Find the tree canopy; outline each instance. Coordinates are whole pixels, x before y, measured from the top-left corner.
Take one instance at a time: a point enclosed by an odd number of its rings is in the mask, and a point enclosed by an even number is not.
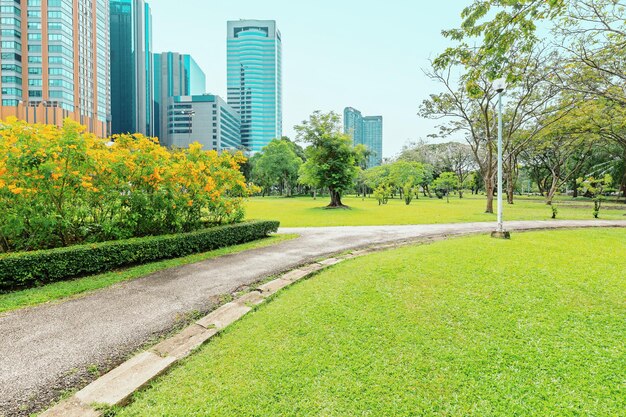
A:
[[[358,169],[357,165],[363,156],[352,146],[352,139],[342,132],[341,117],[334,112],[324,113],[317,111],[310,116],[309,120],[303,121],[301,125],[295,127],[299,141],[309,145],[305,151],[308,160],[302,165],[300,172],[300,181],[316,188],[328,188],[331,199],[328,208],[345,208],[341,201],[341,197],[344,192],[352,188]]]

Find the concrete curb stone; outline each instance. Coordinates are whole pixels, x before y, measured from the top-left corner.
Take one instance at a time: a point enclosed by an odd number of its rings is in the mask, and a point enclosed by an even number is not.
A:
[[[235,301],[233,301],[222,306],[200,320],[196,321],[197,324],[208,329],[213,329],[222,330],[226,327],[239,319],[244,315],[253,309],[247,305],[243,305]]]
[[[77,393],[73,396],[85,404],[96,404],[119,405],[124,404],[130,397],[135,392],[143,387],[149,382],[169,368],[178,359],[170,356],[163,358],[152,352],[147,351],[137,355],[90,384]]]
[[[327,266],[331,266],[339,263],[343,261],[345,259],[333,258],[328,258],[330,259],[326,259],[320,262],[317,262],[321,265],[325,267]]]
[[[254,290],[244,295],[236,300],[238,304],[249,306],[249,307],[258,305],[264,302],[265,298],[259,290]]]
[[[98,417],[102,414],[91,407],[83,403],[75,397],[72,397],[67,400],[39,415],[39,417]]]
[[[274,294],[284,288],[294,283],[290,280],[279,278],[262,285],[258,287],[264,297],[267,297]]]
[[[173,357],[179,360],[187,356],[204,343],[219,332],[217,329],[208,329],[197,324],[193,324],[181,332],[155,346],[149,350],[162,357]]]

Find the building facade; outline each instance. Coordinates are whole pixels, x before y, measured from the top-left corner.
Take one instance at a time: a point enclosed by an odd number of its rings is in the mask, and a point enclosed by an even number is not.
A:
[[[197,142],[203,145],[203,150],[214,150],[219,151],[241,149],[242,145],[240,132],[241,126],[240,115],[219,96],[206,94],[193,96],[177,96],[168,98],[168,110],[167,115],[169,148],[186,148],[192,143]]]
[[[154,135],[153,91],[152,22],[150,6],[143,0],[110,0],[110,18],[111,34],[110,38],[111,68],[111,99],[112,133],[116,134],[137,132],[150,136]]]
[[[360,111],[351,107],[344,108],[344,132],[352,137],[355,146],[359,144],[365,145],[372,153],[369,158],[368,163],[368,168],[381,165],[382,164],[383,144],[383,120],[382,116],[369,116],[363,117]]]
[[[206,76],[195,61],[190,55],[186,55],[173,52],[165,52],[167,53],[154,54],[154,62],[153,66],[154,70],[154,117],[155,125],[154,136],[158,137],[162,145],[171,146],[167,137],[168,131],[168,123],[167,110],[169,98],[176,96],[191,96],[202,95],[206,93]]]
[[[251,20],[240,20],[227,22],[227,74],[228,102],[241,116],[241,136],[244,147],[252,152],[258,152],[272,140],[282,136],[282,39],[275,21]]]
[[[109,42],[110,35],[109,0],[66,0],[20,1],[0,0],[0,119],[12,116],[34,123],[60,124],[68,117],[86,126],[89,131],[100,136],[108,136],[110,129],[111,112],[110,101],[110,65]]]

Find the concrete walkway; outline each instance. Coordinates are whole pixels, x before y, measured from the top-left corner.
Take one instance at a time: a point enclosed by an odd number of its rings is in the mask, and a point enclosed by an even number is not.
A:
[[[309,228],[283,228],[280,233],[299,233],[301,237],[281,244],[171,269],[102,290],[78,299],[21,310],[0,316],[0,416],[20,416],[45,408],[64,391],[84,386],[96,377],[95,370],[107,371],[154,338],[169,331],[192,312],[207,312],[216,307],[220,297],[269,276],[295,268],[319,258],[347,250],[370,246],[452,235],[491,232],[494,227],[494,223],[470,223],[464,224],[397,226]],[[626,221],[570,221],[538,222],[507,222],[508,230],[525,230],[582,227],[626,227]]]

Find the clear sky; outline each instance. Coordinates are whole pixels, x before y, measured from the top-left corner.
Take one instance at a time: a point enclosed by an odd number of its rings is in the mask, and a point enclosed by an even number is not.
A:
[[[226,98],[226,21],[242,19],[276,19],[283,41],[283,133],[294,138],[293,126],[305,119],[315,110],[342,112],[347,105],[362,110],[364,115],[382,115],[384,119],[384,157],[391,157],[398,153],[407,140],[414,140],[434,132],[435,122],[420,119],[417,113],[421,101],[440,88],[424,75],[422,69],[449,44],[441,35],[441,29],[459,26],[461,9],[471,0],[321,0],[311,1],[280,0],[148,0],[152,10],[154,52],[172,51],[191,54],[207,75],[207,91]]]

